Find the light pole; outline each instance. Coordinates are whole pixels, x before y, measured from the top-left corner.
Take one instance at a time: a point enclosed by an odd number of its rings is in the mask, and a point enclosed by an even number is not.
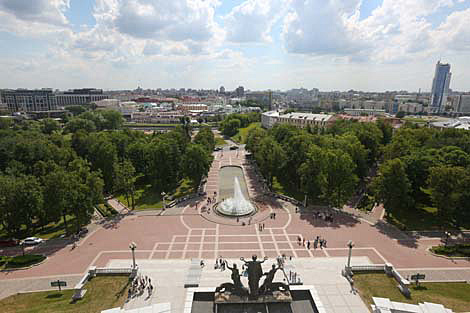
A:
[[[347,244],[347,245],[349,248],[348,261],[347,266],[348,270],[350,267],[350,263],[351,259],[352,249],[354,245],[354,244],[350,239]]]
[[[308,207],[307,206],[307,193],[305,193],[304,202],[304,208]]]
[[[449,238],[451,235],[451,233],[447,231],[445,233],[446,238],[445,239],[445,245],[447,248]]]
[[[161,194],[163,202],[163,210],[165,210],[166,206],[165,198],[166,194],[167,193],[163,192]]]
[[[129,246],[129,248],[130,248],[132,252],[133,264],[133,269],[137,268],[136,267],[135,256],[135,250],[137,246],[136,246],[135,242],[131,242]]]

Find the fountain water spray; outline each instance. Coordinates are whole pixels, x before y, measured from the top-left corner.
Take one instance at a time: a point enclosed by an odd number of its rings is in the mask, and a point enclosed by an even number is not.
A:
[[[217,210],[221,214],[229,216],[243,216],[248,215],[254,212],[255,208],[244,196],[241,190],[240,184],[238,178],[239,177],[234,177],[234,194],[232,198],[228,198],[218,205]]]

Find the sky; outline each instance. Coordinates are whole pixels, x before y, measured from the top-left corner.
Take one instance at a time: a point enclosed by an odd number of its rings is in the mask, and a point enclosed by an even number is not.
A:
[[[470,91],[470,0],[0,0],[0,88],[44,88],[65,89],[91,87],[106,89],[165,88],[191,88],[218,89],[221,85],[230,91],[241,85],[250,90],[284,90],[303,87],[308,89],[382,91],[389,90],[430,91],[437,60],[451,64],[452,77],[451,89],[461,91]]]

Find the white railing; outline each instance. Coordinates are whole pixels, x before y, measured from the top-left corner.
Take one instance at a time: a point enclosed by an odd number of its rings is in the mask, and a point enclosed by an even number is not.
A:
[[[383,264],[379,264],[375,265],[352,265],[351,268],[353,272],[356,271],[385,271],[385,265]]]

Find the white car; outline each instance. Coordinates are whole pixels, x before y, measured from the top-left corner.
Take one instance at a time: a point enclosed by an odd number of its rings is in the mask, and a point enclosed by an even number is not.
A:
[[[27,238],[26,238],[21,242],[25,245],[36,245],[41,243],[45,240],[37,237],[29,237]]]

